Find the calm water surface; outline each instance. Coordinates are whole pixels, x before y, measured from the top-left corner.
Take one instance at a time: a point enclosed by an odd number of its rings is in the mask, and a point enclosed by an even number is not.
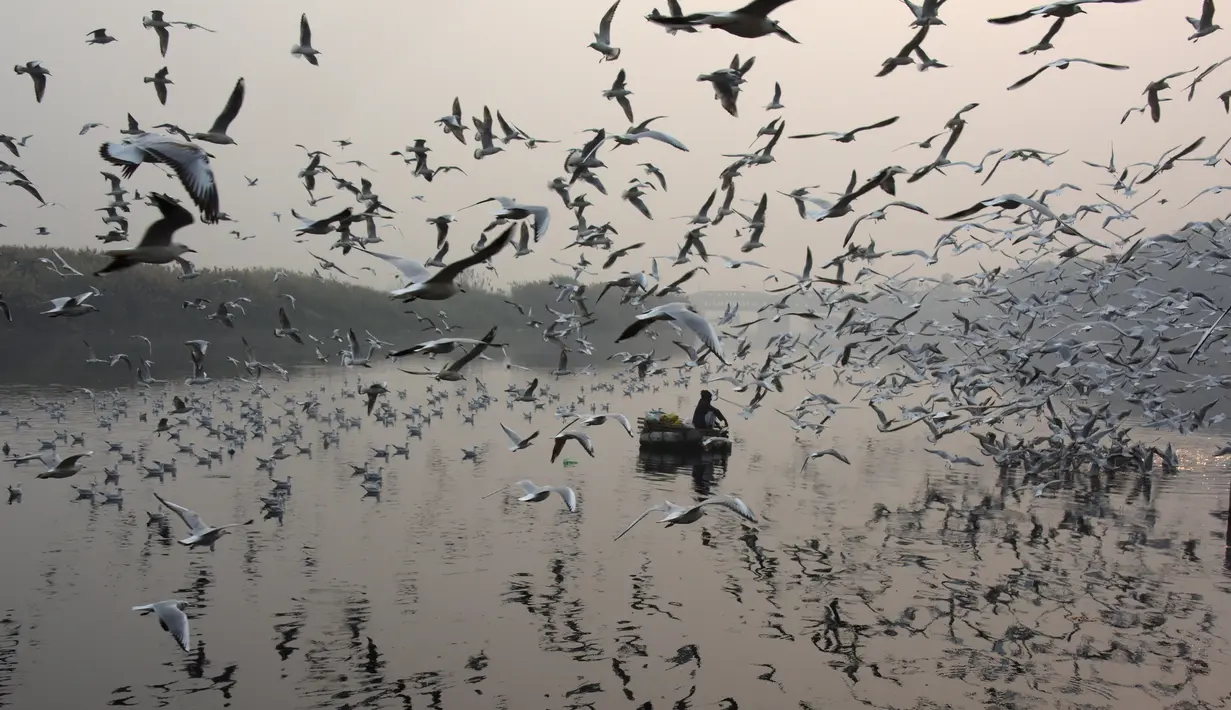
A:
[[[867,406],[839,411],[818,439],[802,444],[773,407],[787,408],[807,393],[774,394],[750,420],[725,404],[737,441],[729,459],[704,462],[644,456],[616,423],[594,428],[595,460],[569,444],[573,467],[548,463],[556,402],[525,420],[528,403],[506,409],[501,391],[510,380],[502,368],[476,372],[499,401],[463,425],[456,387],[408,456],[388,460],[381,499],[366,497],[349,465],[370,460],[371,447],[407,443],[405,420],[385,427],[368,416],[328,451],[320,448],[321,422],[299,418],[314,455],[281,460],[273,475],[294,480],[284,519],[261,519],[259,498],[272,488],[255,457],[268,457],[291,421],[277,405],[322,389],[323,413],[337,407],[360,416],[355,375],[335,369],[267,382],[264,400],[240,382],[194,391],[212,403],[215,424],[239,423],[240,402],[249,399],[283,422],[208,469],[153,433],[162,392],[127,391],[130,415],[104,431],[82,394],[50,388],[0,389],[0,404],[33,425],[16,431],[13,416],[0,418],[0,438],[24,454],[57,431],[86,432],[88,471],[70,480],[35,480],[36,464],[5,470],[6,482],[24,481],[24,499],[0,509],[0,706],[19,708],[510,708],[1108,708],[1221,707],[1231,691],[1226,620],[1231,584],[1223,569],[1227,465],[1211,456],[1224,437],[1138,432],[1176,445],[1184,464],[1178,477],[1155,476],[1149,497],[1137,491],[1137,475],[1121,474],[1095,493],[1080,479],[1033,505],[1038,531],[1011,497],[1004,503],[995,466],[952,468],[926,452],[923,427],[881,435]],[[647,507],[665,498],[684,503],[715,492],[738,493],[762,519],[755,527],[719,510],[693,525],[663,529],[650,517],[617,543],[611,539]],[[178,475],[146,480],[134,464],[122,464],[123,506],[77,501],[69,483],[84,485],[116,461],[103,439],[145,448],[145,460],[177,458]],[[633,395],[589,391],[604,375],[553,382],[564,404],[580,395],[633,417],[652,407],[690,413],[698,390],[667,385]],[[221,540],[215,552],[182,548],[185,527],[173,516],[168,530],[146,525],[155,490],[217,524],[257,517],[256,526]],[[183,654],[153,620],[128,611],[131,605],[169,598],[189,599],[194,652]],[[569,516],[556,497],[538,505],[482,495],[523,478],[576,487],[581,509]],[[391,381],[390,403],[401,412],[425,403],[425,381],[380,369],[361,374]],[[522,433],[544,432],[531,449],[511,454],[501,421]],[[847,455],[850,467],[825,457],[800,470],[806,452],[832,447]],[[977,458],[973,436],[942,439],[938,447]],[[182,441],[216,449],[195,418],[182,429]],[[68,403],[63,423],[36,408],[30,397]],[[810,389],[846,399],[821,378]],[[478,461],[462,460],[463,447],[484,447]],[[969,511],[983,503],[994,510],[972,521]]]

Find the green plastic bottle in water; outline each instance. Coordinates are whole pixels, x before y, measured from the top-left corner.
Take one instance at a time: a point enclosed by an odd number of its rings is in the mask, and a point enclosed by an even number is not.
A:
[[[578,460],[566,457],[562,461],[564,467],[568,468],[578,465]]]

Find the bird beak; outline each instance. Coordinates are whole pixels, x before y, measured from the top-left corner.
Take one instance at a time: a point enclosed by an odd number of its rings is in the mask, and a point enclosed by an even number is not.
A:
[[[199,253],[195,249],[188,247],[186,247],[185,251],[189,253]]]
[[[459,292],[461,293],[465,293],[467,292],[465,288],[459,287]]]

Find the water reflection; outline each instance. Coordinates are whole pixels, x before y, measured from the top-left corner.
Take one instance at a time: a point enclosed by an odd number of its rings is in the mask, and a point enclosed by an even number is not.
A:
[[[432,404],[418,383],[388,399],[400,415],[386,423],[359,415],[354,383],[334,372],[332,379],[297,378],[256,393],[247,385],[195,392],[211,415],[171,415],[178,439],[153,434],[171,402],[158,391],[121,393],[131,414],[100,430],[91,408],[65,392],[40,392],[38,407],[27,393],[0,392],[0,404],[30,426],[0,418],[0,435],[21,453],[74,431],[96,454],[87,472],[69,481],[36,481],[29,465],[9,473],[25,490],[0,516],[0,557],[6,571],[4,619],[0,619],[0,707],[155,706],[196,707],[529,708],[1018,707],[1214,707],[1230,660],[1219,625],[1231,588],[1217,555],[1226,525],[1224,460],[1208,456],[1216,441],[1175,436],[1178,472],[1118,468],[1065,470],[1060,483],[1037,497],[1022,467],[950,465],[927,452],[926,431],[877,432],[875,416],[830,421],[818,439],[800,441],[787,425],[759,415],[738,423],[731,452],[642,451],[616,426],[592,429],[599,457],[550,468],[540,446],[512,454],[498,424],[522,419],[523,408],[467,409],[475,390],[450,387]],[[763,520],[754,527],[722,514],[674,528],[646,526],[614,543],[612,537],[648,506],[663,499],[698,501],[716,493],[738,493]],[[259,519],[253,530],[225,537],[214,552],[179,547],[180,520],[155,517],[154,489],[215,519]],[[134,603],[172,597],[190,600],[194,650],[177,654],[163,632],[126,616]],[[580,512],[483,494],[521,478],[576,487]],[[617,401],[628,412],[692,401],[692,392],[667,386]],[[125,488],[123,506],[75,493],[106,466],[105,489]],[[590,388],[604,378],[552,385],[569,402],[580,392],[596,405],[616,394]],[[294,477],[294,492],[269,511],[270,479]],[[558,428],[550,411],[525,406],[530,430]],[[363,490],[365,464],[383,467],[379,496]],[[277,406],[310,396],[322,405],[312,417]],[[800,467],[809,452],[832,447],[849,457],[850,466],[826,457]],[[955,456],[977,456],[977,440],[943,442]],[[476,373],[494,393],[506,384],[499,368]],[[220,454],[201,465],[181,447]],[[413,406],[441,414],[407,420]],[[383,445],[410,449],[374,459]],[[62,683],[63,668],[74,667],[73,684]],[[458,404],[476,423],[461,425]]]

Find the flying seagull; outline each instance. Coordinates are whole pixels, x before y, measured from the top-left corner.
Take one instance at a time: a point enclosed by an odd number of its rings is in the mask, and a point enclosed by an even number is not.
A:
[[[236,83],[224,109],[218,116],[209,131],[202,133],[193,133],[193,139],[217,144],[232,145],[236,142],[226,133],[230,124],[237,116],[244,102],[245,90],[245,82],[241,76]]]
[[[314,66],[319,66],[317,56],[321,53],[311,46],[311,31],[308,20],[305,13],[301,15],[300,26],[300,34],[299,43],[291,48],[291,54],[301,56]]]
[[[725,31],[733,35],[744,38],[757,38],[772,34],[776,34],[794,43],[799,42],[786,31],[782,29],[777,21],[769,19],[768,15],[792,0],[754,0],[743,7],[733,11],[692,13],[676,17],[651,14],[645,18],[658,25],[673,29],[681,29],[702,25]]]
[[[180,261],[184,253],[196,253],[194,249],[172,241],[176,231],[193,223],[194,219],[189,211],[160,193],[149,193],[149,197],[163,216],[148,227],[140,243],[136,247],[104,252],[113,260],[93,274],[97,276],[126,269],[139,264],[165,264],[175,261]]]
[[[166,135],[145,132],[125,138],[123,141],[103,143],[100,148],[100,156],[109,163],[123,168],[122,172],[123,178],[129,178],[142,163],[162,163],[172,168],[200,211],[203,222],[212,224],[218,221],[220,214],[218,193],[213,171],[209,162],[209,154],[197,144]]]
[[[407,302],[418,299],[429,300],[444,300],[465,291],[454,282],[462,272],[471,267],[485,262],[500,252],[510,241],[514,226],[510,225],[503,233],[489,244],[473,254],[447,265],[428,278],[391,292],[391,296]]]
[[[529,480],[521,480],[515,484],[522,488],[525,494],[517,498],[522,502],[540,502],[547,499],[553,492],[560,496],[570,513],[575,513],[577,509],[577,499],[575,491],[571,487],[547,486],[538,486]],[[507,486],[503,486],[484,496],[486,498],[506,490]]]
[[[151,613],[155,614],[159,621],[161,628],[171,634],[179,646],[186,652],[190,650],[190,637],[188,616],[183,611],[188,607],[188,602],[181,600],[166,600],[144,605],[134,606],[131,610],[140,612],[144,615]]]
[[[1007,89],[1011,91],[1020,88],[1033,80],[1049,68],[1055,68],[1061,70],[1067,69],[1072,63],[1081,63],[1093,65],[1101,68],[1118,71],[1129,69],[1129,66],[1101,62],[1080,58],[1063,58],[1044,65],[1037,70],[1010,85]]]
[[[164,13],[162,10],[152,10],[150,16],[144,17],[142,23],[145,28],[153,28],[158,36],[160,53],[162,57],[166,57],[169,41],[169,34],[168,29],[172,24],[163,19]]]
[[[144,77],[144,83],[153,83],[160,103],[165,106],[167,101],[167,85],[175,83],[167,77],[169,69],[165,66],[157,71],[153,77]]]
[[[603,16],[600,21],[599,31],[595,33],[595,40],[588,46],[599,52],[603,56],[599,61],[615,61],[620,55],[621,49],[611,45],[611,24],[615,13],[621,1],[617,0]]]
[[[243,523],[234,523],[216,527],[211,526],[204,522],[197,513],[184,507],[164,499],[155,492],[154,497],[163,505],[178,515],[189,528],[191,535],[178,541],[181,545],[189,547],[202,546],[208,546],[212,552],[217,541],[223,534],[228,534],[229,528],[254,524],[251,519]]]
[[[47,81],[46,77],[51,75],[50,71],[43,67],[38,60],[28,62],[24,65],[15,65],[14,70],[17,75],[25,74],[29,75],[33,83],[35,92],[36,102],[41,103],[45,92]]]
[[[667,527],[695,522],[705,515],[705,506],[718,506],[728,509],[744,519],[756,523],[756,517],[748,506],[740,498],[732,496],[713,496],[691,507],[679,506],[668,501],[651,507],[644,512],[614,539],[619,539],[629,532],[634,526],[652,512],[661,512],[666,515],[658,522],[665,523]]]

